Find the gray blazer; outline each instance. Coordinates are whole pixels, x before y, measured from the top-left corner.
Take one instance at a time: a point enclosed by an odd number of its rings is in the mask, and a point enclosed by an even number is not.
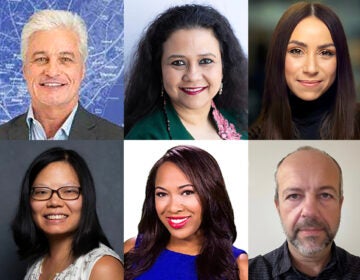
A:
[[[69,140],[118,140],[123,139],[123,128],[97,116],[88,112],[79,103],[70,131]],[[27,113],[18,116],[6,123],[0,126],[0,140],[29,140],[29,129],[26,122],[26,117]]]

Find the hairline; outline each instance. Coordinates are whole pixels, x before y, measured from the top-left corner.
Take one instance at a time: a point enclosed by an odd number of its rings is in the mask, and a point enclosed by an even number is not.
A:
[[[340,197],[343,197],[343,181],[342,170],[338,162],[330,155],[326,152],[322,150],[315,148],[311,146],[301,146],[294,151],[288,154],[279,161],[276,167],[275,174],[274,172],[275,185],[276,185],[275,189],[274,200],[277,201],[279,200],[279,192],[278,194],[279,188],[278,179],[277,177],[279,169],[285,160],[290,156],[298,152],[303,151],[315,151],[320,153],[328,158],[334,162],[337,167],[339,174],[339,185]]]

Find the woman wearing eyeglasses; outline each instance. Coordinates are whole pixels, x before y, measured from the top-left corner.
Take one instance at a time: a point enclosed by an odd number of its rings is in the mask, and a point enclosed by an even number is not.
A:
[[[123,279],[123,268],[119,257],[112,249],[100,225],[96,211],[96,203],[94,183],[90,172],[84,159],[74,151],[60,148],[52,148],[42,153],[32,162],[23,179],[19,206],[14,220],[12,224],[13,235],[18,248],[20,257],[32,260],[33,264],[28,270],[25,279],[37,280],[88,279],[92,280]]]

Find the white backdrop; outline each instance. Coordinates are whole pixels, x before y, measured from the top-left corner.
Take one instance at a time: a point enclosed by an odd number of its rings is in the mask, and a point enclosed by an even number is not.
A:
[[[161,13],[171,6],[187,4],[197,4],[210,5],[216,9],[228,19],[247,57],[248,49],[248,1],[244,0],[209,0],[205,1],[173,0],[155,0],[149,1],[145,0],[141,1],[137,0],[124,0],[124,43],[125,65],[128,65],[135,47],[143,32],[150,22],[154,20],[159,13]]]
[[[221,169],[234,211],[238,235],[234,245],[240,249],[248,250],[248,167],[248,141],[226,141],[226,145],[223,141],[149,141],[150,140],[141,141],[137,140],[133,141],[128,140],[124,142],[124,239],[126,240],[137,235],[137,226],[140,220],[142,207],[145,195],[145,189],[147,177],[152,167],[159,158],[163,156],[168,149],[177,145],[193,145],[208,151],[217,161]]]
[[[323,140],[319,141],[292,141],[249,141],[249,257],[251,258],[260,254],[264,254],[280,246],[286,240],[273,200],[275,187],[274,174],[277,164],[284,156],[302,146],[309,145],[327,152],[338,162],[341,167],[343,172],[344,192],[344,200],[342,208],[342,217],[338,233],[335,239],[336,244],[355,255],[360,255],[360,241],[358,237],[360,230],[360,205],[359,201],[360,195],[360,141],[327,141]]]

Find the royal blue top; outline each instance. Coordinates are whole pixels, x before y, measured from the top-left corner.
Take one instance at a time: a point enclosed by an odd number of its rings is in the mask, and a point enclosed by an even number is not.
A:
[[[140,280],[146,280],[150,279],[163,280],[185,280],[197,280],[196,266],[195,261],[197,256],[188,255],[164,249],[159,256],[151,268],[135,279]],[[246,252],[233,246],[232,249],[235,260],[240,255]]]

